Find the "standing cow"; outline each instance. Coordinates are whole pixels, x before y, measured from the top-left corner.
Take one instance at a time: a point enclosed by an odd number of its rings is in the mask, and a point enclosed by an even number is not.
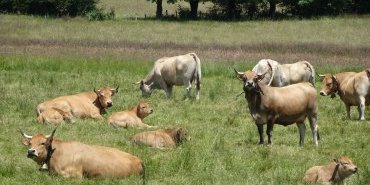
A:
[[[142,162],[138,157],[114,148],[99,146],[89,145],[73,141],[64,141],[57,139],[53,139],[54,134],[56,129],[54,129],[51,135],[36,134],[32,136],[27,135],[21,131],[23,137],[22,142],[25,145],[29,147],[27,154],[27,156],[35,161],[38,165],[42,166],[46,164],[46,169],[52,174],[57,174],[67,178],[71,177],[78,178],[86,177],[117,178],[127,177],[131,175],[137,175],[142,174],[144,179],[145,174]]]
[[[299,129],[300,139],[299,144],[304,145],[304,140],[306,127],[304,121],[307,116],[310,123],[311,130],[313,135],[313,143],[318,146],[317,115],[318,110],[316,90],[312,84],[305,82],[282,87],[271,87],[261,82],[268,71],[262,74],[257,74],[252,71],[246,71],[244,74],[235,70],[237,78],[243,81],[243,88],[248,105],[249,110],[257,126],[260,138],[260,144],[264,144],[263,129],[263,125],[267,124],[266,134],[268,135],[268,144],[272,144],[271,140],[272,136],[271,132],[273,129],[274,124],[279,124],[285,126],[296,123]]]
[[[173,86],[179,86],[184,85],[185,89],[185,94],[184,99],[190,97],[191,85],[193,81],[195,81],[196,91],[196,98],[198,101],[200,92],[201,68],[200,60],[195,53],[191,53],[187,54],[178,56],[161,58],[156,61],[153,68],[150,72],[146,77],[147,78],[135,83],[140,84],[140,88],[143,96],[150,96],[153,89],[163,89],[166,93],[167,97],[172,97],[172,90]]]
[[[280,87],[301,82],[309,82],[315,85],[315,71],[313,67],[309,62],[305,61],[300,61],[295,63],[289,64],[280,64],[276,61],[269,59],[262,59],[256,64],[252,70],[254,72],[257,74],[261,73],[268,71],[265,76],[265,77],[261,82],[267,85],[275,87]],[[271,67],[270,69],[269,64]]]
[[[367,69],[359,73],[351,72],[346,72],[340,73],[333,75],[332,74],[320,75],[323,79],[323,85],[321,90],[320,95],[324,96],[331,95],[331,97],[335,97],[336,92],[337,93],[346,106],[347,118],[350,119],[350,106],[358,106],[359,118],[361,120],[365,120],[365,106],[370,105],[370,69]]]
[[[118,87],[115,89],[109,87],[105,87],[96,91],[84,92],[78,94],[66,96],[61,96],[45,102],[39,104],[36,108],[37,118],[40,123],[51,123],[55,124],[63,122],[65,120],[69,121],[74,118],[86,118],[103,119],[102,114],[106,112],[105,109],[113,105],[112,101],[112,97],[118,92]]]

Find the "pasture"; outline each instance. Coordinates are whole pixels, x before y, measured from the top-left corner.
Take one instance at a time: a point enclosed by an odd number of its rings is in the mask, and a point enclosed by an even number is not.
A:
[[[346,119],[345,108],[339,98],[319,97],[319,111],[318,122],[321,139],[317,148],[313,145],[310,130],[306,130],[305,147],[299,147],[298,129],[294,125],[286,127],[275,125],[273,133],[273,146],[258,146],[258,132],[246,107],[246,101],[243,96],[236,97],[242,90],[241,83],[235,78],[231,66],[241,70],[251,69],[262,56],[285,62],[293,62],[300,58],[311,62],[318,73],[349,71],[360,71],[369,66],[369,18],[346,18],[298,21],[269,22],[271,21],[226,23],[208,22],[171,22],[122,20],[102,22],[89,22],[83,19],[55,20],[35,17],[0,15],[0,32],[0,92],[2,96],[0,106],[2,112],[0,116],[0,184],[141,184],[140,177],[133,176],[126,179],[84,179],[80,180],[49,176],[48,173],[38,171],[36,163],[26,157],[26,147],[21,144],[19,128],[32,135],[37,132],[50,133],[54,126],[36,123],[35,107],[38,103],[53,97],[91,90],[95,87],[120,85],[120,89],[117,95],[113,97],[113,106],[104,117],[106,118],[113,112],[124,110],[134,105],[141,99],[138,86],[131,84],[143,78],[151,68],[154,60],[162,56],[196,52],[202,61],[202,86],[200,100],[182,101],[183,89],[175,86],[173,99],[167,99],[163,91],[156,90],[150,98],[146,98],[155,112],[145,119],[145,123],[161,128],[181,126],[189,130],[192,139],[176,149],[164,150],[157,150],[134,145],[129,142],[130,137],[143,130],[135,129],[115,129],[103,121],[82,120],[62,125],[58,128],[55,137],[65,140],[74,140],[89,144],[115,147],[141,157],[146,165],[148,184],[303,184],[302,179],[305,171],[311,166],[328,163],[331,159],[347,154],[359,168],[359,172],[348,180],[346,184],[370,184],[370,165],[369,152],[370,115],[369,106],[365,109],[367,121],[357,121],[358,114],[356,108],[352,108],[352,120]],[[320,79],[316,79],[318,92],[321,87]],[[280,28],[273,32],[267,31],[275,28]]]

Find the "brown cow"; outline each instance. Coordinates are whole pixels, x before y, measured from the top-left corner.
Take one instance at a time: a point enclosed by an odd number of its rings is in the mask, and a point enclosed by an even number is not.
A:
[[[48,169],[51,174],[57,174],[66,177],[82,178],[84,176],[89,177],[102,177],[100,178],[109,177],[107,178],[113,177],[118,178],[133,175],[144,174],[144,170],[142,162],[138,157],[114,148],[99,146],[89,145],[73,141],[64,141],[57,139],[53,139],[55,128],[51,135],[36,134],[32,136],[27,135],[21,131],[23,137],[22,142],[25,145],[29,147],[27,157],[32,159],[41,166],[46,164]]]
[[[86,118],[103,119],[101,114],[105,113],[105,109],[113,105],[112,101],[112,97],[118,92],[118,86],[116,89],[105,87],[96,91],[84,92],[78,94],[58,97],[48,101],[39,104],[36,108],[37,118],[40,123],[51,123],[55,124],[63,122],[63,120],[69,121],[74,118]]]
[[[359,116],[359,120],[365,120],[365,106],[370,105],[370,69],[368,69],[358,73],[352,72],[346,72],[340,73],[333,75],[332,74],[320,75],[323,79],[323,85],[321,90],[320,95],[324,96],[331,95],[331,97],[335,97],[336,92],[337,93],[346,106],[347,118],[350,119],[350,106],[358,106]]]
[[[306,171],[304,178],[304,182],[305,181],[310,184],[314,184],[318,183],[323,184],[342,184],[346,178],[356,173],[357,171],[357,166],[353,164],[351,160],[347,157],[343,156],[338,159],[334,159],[333,161],[326,165],[322,166],[316,166],[312,167]]]
[[[260,82],[266,73],[262,74],[257,74],[253,71],[249,71],[242,73],[235,70],[238,79],[242,80],[245,97],[248,103],[248,107],[258,129],[260,140],[260,144],[264,144],[263,129],[263,125],[267,123],[267,128],[266,132],[268,136],[268,144],[272,144],[271,137],[272,137],[271,133],[274,124],[278,124],[286,126],[291,124],[296,123],[299,129],[300,139],[300,145],[304,144],[305,131],[306,127],[304,121],[307,116],[310,123],[311,130],[313,135],[313,143],[318,146],[317,115],[318,110],[316,90],[312,84],[307,82],[290,85],[282,87],[270,87],[264,83]]]
[[[190,136],[189,138],[188,133],[185,129],[181,128],[166,129],[162,129],[153,131],[148,131],[140,133],[137,134],[133,136],[132,141],[134,143],[144,145],[155,148],[174,148],[186,140],[190,140]]]
[[[143,119],[153,112],[153,110],[146,101],[142,100],[136,105],[125,111],[113,113],[108,119],[108,123],[115,127],[131,127],[148,128],[153,127],[143,123]]]

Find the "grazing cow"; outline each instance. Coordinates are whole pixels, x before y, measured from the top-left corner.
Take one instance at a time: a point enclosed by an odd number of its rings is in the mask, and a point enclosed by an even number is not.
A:
[[[351,160],[347,157],[343,156],[338,159],[334,159],[333,161],[326,165],[322,166],[316,166],[312,167],[306,171],[304,178],[304,182],[305,181],[310,184],[314,184],[318,183],[323,184],[343,184],[344,180],[357,172],[357,166],[353,164]]]
[[[40,123],[51,123],[55,124],[63,122],[64,120],[69,121],[74,118],[86,118],[103,119],[101,114],[105,113],[105,109],[113,105],[112,101],[112,97],[118,92],[118,87],[115,89],[106,87],[101,89],[88,92],[83,92],[78,94],[58,97],[48,101],[39,104],[36,108],[37,118]]]
[[[132,141],[134,143],[144,145],[155,148],[174,148],[176,147],[184,141],[186,140],[190,140],[190,138],[186,130],[182,128],[174,128],[172,129],[163,129],[152,131],[148,131],[140,133],[137,134],[133,136]]]
[[[108,119],[108,123],[115,127],[134,127],[144,128],[148,128],[152,127],[148,125],[144,123],[143,124],[143,119],[153,112],[153,110],[146,101],[142,100],[137,105],[132,107],[128,110],[120,112],[116,112],[111,115]]]
[[[359,73],[351,72],[346,72],[340,73],[333,75],[332,74],[320,75],[323,79],[323,85],[319,95],[325,96],[330,95],[334,99],[336,92],[340,97],[340,98],[344,103],[346,107],[347,114],[347,118],[350,119],[350,106],[358,106],[359,116],[359,120],[365,120],[365,106],[370,105],[370,69],[367,69]]]
[[[45,164],[47,165],[47,169],[52,174],[57,174],[66,177],[82,178],[84,176],[90,178],[94,177],[107,178],[118,178],[142,174],[144,178],[144,170],[142,162],[138,157],[114,148],[99,146],[89,145],[73,141],[64,141],[57,139],[53,139],[54,134],[56,129],[54,129],[51,135],[36,134],[32,136],[27,135],[21,131],[23,144],[29,147],[27,157],[33,159],[37,164],[41,166]]]
[[[265,77],[261,82],[270,86],[276,87],[280,87],[292,84],[303,82],[309,82],[315,85],[315,71],[313,67],[309,62],[305,61],[300,61],[295,63],[289,64],[280,64],[276,61],[269,59],[262,59],[256,64],[252,70],[254,72],[257,74],[261,73],[268,71],[265,76]],[[270,69],[269,65],[272,66]]]
[[[235,70],[238,79],[243,80],[243,88],[248,105],[249,110],[257,126],[260,138],[260,144],[264,144],[263,129],[263,125],[267,123],[268,144],[271,144],[271,132],[275,123],[286,126],[291,124],[296,123],[299,129],[300,137],[300,145],[304,144],[305,131],[306,127],[303,121],[308,117],[313,136],[313,142],[318,145],[317,139],[318,135],[317,128],[317,112],[318,112],[316,91],[312,84],[305,82],[282,87],[271,87],[260,82],[268,71],[262,74],[257,74],[252,71],[246,71],[244,74]]]
[[[191,84],[195,79],[196,93],[196,99],[199,99],[200,90],[201,70],[201,65],[199,59],[195,53],[191,53],[172,57],[166,57],[158,59],[155,63],[153,68],[150,72],[146,77],[147,78],[135,83],[140,84],[140,88],[143,96],[150,96],[153,89],[163,89],[166,93],[167,97],[172,97],[172,89],[174,85],[179,86],[184,85],[185,89],[185,94],[184,99],[190,98]]]

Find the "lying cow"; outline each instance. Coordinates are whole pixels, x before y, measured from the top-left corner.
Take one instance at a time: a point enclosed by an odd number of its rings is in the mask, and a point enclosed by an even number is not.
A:
[[[105,109],[113,105],[112,101],[112,97],[118,92],[118,87],[115,89],[106,87],[100,89],[96,91],[84,92],[77,94],[68,96],[64,96],[58,97],[53,99],[39,104],[36,109],[37,118],[40,123],[51,123],[55,124],[63,122],[64,120],[69,121],[74,118],[86,118],[103,119],[102,114],[105,113]]]
[[[115,127],[132,127],[147,128],[152,127],[148,125],[144,123],[143,124],[143,119],[153,112],[153,110],[146,101],[142,100],[137,105],[132,107],[128,110],[120,112],[116,112],[111,115],[108,119],[108,123]]]
[[[340,96],[341,100],[345,103],[347,114],[347,118],[350,119],[350,106],[358,106],[359,116],[359,120],[365,120],[365,106],[370,105],[370,69],[367,69],[359,73],[351,72],[346,72],[340,73],[333,75],[332,74],[320,75],[323,79],[323,85],[319,95],[325,96],[330,95],[334,98],[336,93]]]
[[[147,78],[135,83],[140,84],[140,88],[143,96],[150,96],[153,89],[163,89],[166,93],[167,97],[172,97],[172,90],[173,86],[179,86],[183,85],[185,88],[185,94],[184,99],[190,97],[191,85],[195,79],[196,93],[196,99],[199,99],[200,92],[201,68],[200,60],[195,53],[189,53],[189,54],[171,57],[166,57],[158,59],[155,63],[153,68],[150,72],[146,77]]]
[[[176,147],[184,141],[186,140],[190,140],[190,138],[186,130],[182,128],[174,128],[172,129],[162,129],[154,131],[148,131],[140,133],[137,134],[133,136],[132,141],[133,143],[147,146],[155,148],[174,148]]]
[[[351,160],[347,157],[343,156],[338,159],[334,159],[333,161],[326,165],[322,166],[316,166],[312,167],[306,171],[304,178],[304,182],[305,181],[310,184],[314,184],[318,183],[323,184],[327,184],[331,183],[336,184],[341,184],[343,183],[345,179],[354,174],[357,172],[357,166],[353,164]]]
[[[243,80],[243,88],[248,105],[249,110],[257,126],[260,138],[260,144],[264,144],[263,129],[263,125],[267,123],[268,144],[271,144],[271,132],[275,123],[286,126],[291,124],[296,123],[299,129],[300,137],[300,145],[304,144],[305,131],[306,127],[303,121],[308,117],[313,136],[313,142],[318,146],[317,136],[318,138],[317,123],[317,112],[318,112],[316,91],[312,84],[305,82],[282,87],[271,87],[260,82],[264,77],[267,72],[261,74],[257,74],[252,71],[246,71],[244,74],[235,70],[238,79]]]
[[[47,165],[47,169],[52,174],[57,174],[67,178],[72,177],[76,178],[89,177],[111,178],[112,177],[116,178],[127,177],[131,175],[137,175],[141,174],[144,175],[144,170],[142,162],[138,157],[114,148],[99,146],[89,145],[73,141],[64,141],[57,139],[53,139],[55,128],[51,135],[36,134],[32,136],[27,135],[21,131],[23,137],[22,142],[25,145],[29,147],[27,157],[32,159],[41,166],[45,164]]]
[[[289,64],[280,64],[276,61],[269,59],[262,59],[256,64],[252,70],[254,72],[257,74],[261,73],[268,71],[265,76],[265,77],[262,81],[262,83],[275,87],[280,87],[292,84],[303,82],[309,82],[315,85],[315,71],[313,67],[309,62],[305,61],[300,61],[295,63]],[[271,67],[270,69],[269,64]]]

